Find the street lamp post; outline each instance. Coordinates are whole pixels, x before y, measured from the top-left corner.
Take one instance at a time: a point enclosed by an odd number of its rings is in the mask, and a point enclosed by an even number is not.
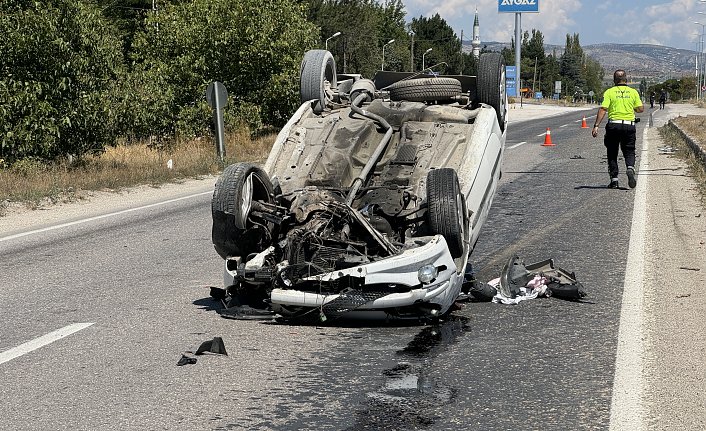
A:
[[[410,66],[410,71],[414,73],[414,38],[415,34],[414,31],[410,30],[409,34],[411,38],[411,47]]]
[[[422,73],[425,69],[425,55],[433,50],[431,49],[433,48],[429,48],[423,53],[422,64]]]
[[[703,98],[703,92],[701,89],[703,85],[704,79],[704,71],[706,71],[706,68],[704,68],[704,54],[703,56],[704,48],[704,28],[706,28],[706,24],[702,24],[698,21],[694,21],[694,24],[701,26],[701,33],[699,49],[699,57],[701,66],[699,66],[698,75],[696,78],[698,89],[698,97],[699,99]]]
[[[328,41],[337,37],[341,35],[341,33],[342,32],[338,31],[325,40],[325,49],[328,50]]]
[[[700,57],[700,53],[701,39],[703,35],[698,33],[694,33],[695,39],[695,71],[696,93],[696,97],[698,101],[701,97],[701,85],[699,81],[701,64]]]
[[[384,71],[385,57],[385,47],[395,42],[395,39],[392,39],[383,45],[382,54],[382,61],[381,70]]]
[[[699,25],[703,28],[702,29],[700,37],[700,45],[698,54],[700,61],[701,65],[698,69],[697,74],[698,97],[699,99],[703,98],[703,92],[701,89],[703,85],[704,80],[704,76],[706,73],[706,68],[703,67],[704,59],[703,51],[704,49],[704,36],[706,25],[696,21],[693,23]]]

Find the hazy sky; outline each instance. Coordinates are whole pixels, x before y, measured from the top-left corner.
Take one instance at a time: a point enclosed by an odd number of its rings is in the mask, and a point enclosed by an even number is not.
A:
[[[696,41],[704,29],[693,21],[706,23],[706,3],[699,0],[539,0],[540,13],[522,13],[522,29],[528,31],[534,28],[542,31],[546,43],[564,45],[567,33],[579,33],[581,45],[601,43],[647,43],[696,50]],[[464,40],[471,41],[474,12],[478,8],[482,41],[510,41],[514,31],[514,13],[498,13],[498,0],[403,0],[409,22],[413,17],[428,16],[438,13],[451,25],[459,37],[462,29]]]

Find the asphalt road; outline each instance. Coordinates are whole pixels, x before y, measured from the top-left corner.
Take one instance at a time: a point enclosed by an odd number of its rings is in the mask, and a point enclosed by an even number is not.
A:
[[[292,429],[576,430],[609,429],[618,334],[635,190],[607,190],[608,177],[602,138],[590,138],[590,129],[580,129],[581,116],[576,113],[512,124],[509,130],[502,178],[491,212],[472,257],[478,278],[486,281],[499,275],[502,265],[515,254],[528,263],[553,258],[560,267],[574,272],[590,296],[583,303],[541,298],[514,306],[471,302],[438,327],[313,327],[226,320],[215,314],[206,286],[221,286],[222,262],[210,243],[210,196],[205,194],[158,206],[0,242],[0,397],[0,429],[141,429]],[[217,335],[223,337],[229,356],[205,355],[195,365],[175,366],[182,353]],[[55,341],[12,359],[2,358],[3,352],[59,330]],[[553,147],[541,147],[547,127],[551,128]],[[638,154],[641,146],[643,122],[638,128]],[[595,111],[585,111],[590,125]]]

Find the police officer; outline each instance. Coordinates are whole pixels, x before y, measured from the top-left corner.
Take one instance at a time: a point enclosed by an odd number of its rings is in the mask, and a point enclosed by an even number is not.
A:
[[[661,92],[659,101],[660,109],[664,109],[667,98],[667,94],[665,90],[663,89]]]
[[[607,151],[608,166],[610,177],[609,188],[619,188],[618,175],[619,171],[617,158],[619,149],[622,150],[626,165],[626,172],[630,188],[636,187],[635,155],[636,132],[635,121],[635,114],[644,112],[643,104],[637,91],[627,86],[627,79],[625,70],[618,69],[614,72],[613,79],[615,85],[604,92],[602,104],[598,111],[595,123],[592,130],[592,137],[597,137],[599,125],[608,112],[608,121],[604,141]]]

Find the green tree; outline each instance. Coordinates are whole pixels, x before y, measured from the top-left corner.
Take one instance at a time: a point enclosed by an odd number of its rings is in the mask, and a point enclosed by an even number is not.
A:
[[[555,82],[563,80],[560,73],[560,62],[555,49],[552,53],[546,56],[543,67],[540,82],[541,80],[541,88],[543,93],[548,96],[553,95],[555,90]]]
[[[435,64],[443,62],[447,64],[436,68],[434,70],[443,74],[458,74],[461,70],[461,42],[450,26],[438,13],[430,18],[425,17],[413,18],[410,26],[415,35],[415,65],[417,70],[421,69],[421,62],[423,53],[428,49],[432,47],[432,51],[425,56],[425,66],[428,67]]]
[[[523,39],[521,47],[521,56],[522,60],[521,69],[521,73],[524,85],[531,88],[534,87],[535,91],[539,91],[540,86],[536,84],[538,76],[543,71],[545,55],[544,48],[544,39],[542,34],[539,30],[532,29],[531,38],[529,32],[525,31],[523,35]]]
[[[324,49],[324,40],[340,30],[341,35],[329,44],[329,49],[335,57],[338,72],[351,73],[359,73],[370,78],[381,66],[381,47],[384,42],[380,30],[384,19],[382,6],[374,0],[309,0],[303,2],[306,8],[307,19],[319,27],[319,47]]]
[[[119,133],[118,120],[122,112],[116,101],[122,90],[120,86],[124,76],[124,66],[120,40],[116,35],[116,31],[102,16],[99,9],[92,3],[75,0],[56,0],[38,1],[4,0],[0,17],[0,81],[0,157],[12,162],[27,157],[50,159],[62,154],[81,155],[92,150],[102,150],[105,145],[113,144]]]
[[[406,27],[404,6],[401,0],[386,0],[379,8],[381,17],[378,32],[380,39],[383,43],[395,38],[395,43],[387,47],[385,61],[386,65],[385,70],[405,71],[409,69],[411,50],[411,39]]]
[[[137,115],[135,123],[137,132],[149,129],[169,134],[176,132],[187,135],[199,135],[206,133],[211,124],[210,111],[206,105],[204,96],[206,87],[211,81],[222,81],[230,93],[227,113],[246,122],[256,129],[263,124],[282,125],[289,117],[299,102],[299,68],[304,52],[316,45],[317,31],[314,25],[306,21],[302,6],[290,0],[274,0],[266,3],[256,0],[195,0],[191,2],[168,4],[157,14],[149,13],[145,31],[136,36],[134,44],[135,51],[133,59],[136,64],[133,82],[144,83],[154,87],[135,96],[143,99],[143,110],[161,112],[153,124],[142,124],[138,120],[151,115]]]
[[[592,58],[587,56],[585,62],[584,68],[585,92],[593,91],[595,96],[599,96],[602,94],[603,86],[603,80],[605,73],[604,68],[597,61]]]
[[[584,53],[579,41],[579,34],[576,33],[572,35],[567,34],[566,39],[566,44],[564,53],[561,58],[560,67],[565,94],[572,95],[578,89],[583,90],[586,85],[585,74],[583,69],[584,61]]]

